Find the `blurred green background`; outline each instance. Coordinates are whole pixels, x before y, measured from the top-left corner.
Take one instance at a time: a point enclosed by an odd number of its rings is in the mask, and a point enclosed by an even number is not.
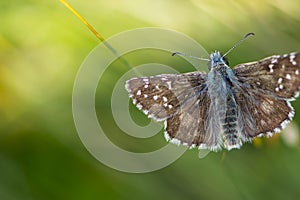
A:
[[[31,0],[0,1],[0,4],[0,138],[0,200],[17,199],[163,199],[298,199],[300,195],[300,159],[298,137],[298,130],[300,115],[300,100],[293,102],[296,112],[293,125],[284,133],[269,139],[258,140],[253,144],[245,144],[241,150],[228,152],[211,153],[203,159],[199,159],[197,150],[189,150],[178,160],[171,165],[158,171],[144,174],[129,174],[114,170],[100,163],[89,154],[78,137],[72,117],[72,89],[76,74],[82,62],[89,52],[100,43],[98,39],[68,10],[59,1]],[[263,0],[241,1],[189,0],[185,1],[173,0],[152,1],[148,0],[116,0],[112,1],[100,0],[81,1],[77,0],[68,0],[105,38],[127,30],[151,26],[173,29],[188,35],[196,40],[211,52],[216,49],[225,52],[247,32],[255,32],[256,36],[250,39],[232,52],[228,57],[231,65],[260,59],[275,54],[282,54],[300,50],[300,0]],[[145,148],[135,147],[137,143],[146,144],[147,148],[158,148],[166,144],[161,133],[145,141],[127,136],[120,131],[112,118],[110,106],[110,97],[114,84],[122,74],[128,70],[116,63],[106,73],[104,79],[100,81],[96,105],[97,113],[107,117],[99,123],[105,126],[112,140],[122,148],[145,151]],[[182,72],[190,70],[181,58],[173,58],[165,53],[146,51],[126,56],[133,65],[167,59],[171,66]],[[132,115],[140,124],[147,124],[149,121],[131,105]]]

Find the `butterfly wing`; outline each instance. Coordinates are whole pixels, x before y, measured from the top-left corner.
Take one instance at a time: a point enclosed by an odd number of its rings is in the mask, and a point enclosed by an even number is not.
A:
[[[204,91],[196,96],[188,103],[184,103],[176,114],[169,118],[165,122],[165,137],[173,143],[177,144],[181,144],[192,147],[198,147],[201,149],[219,150],[221,147],[219,140],[220,130],[218,124],[214,123],[215,121],[214,114],[213,110],[214,106],[212,106],[211,101],[206,91]]]
[[[209,108],[210,102],[207,92],[206,82],[207,74],[199,72],[191,72],[193,73],[160,75],[149,77],[134,78],[126,81],[126,88],[137,107],[142,110],[150,118],[160,121],[166,120],[165,123],[165,136],[167,140],[177,144],[182,144],[194,147],[198,146],[206,141],[206,127],[205,123],[207,119],[207,108]]]
[[[269,136],[285,127],[292,118],[294,113],[289,101],[294,99],[298,95],[300,84],[300,53],[292,53],[282,56],[272,56],[257,62],[242,64],[236,66],[233,70],[238,82],[236,89],[236,98],[239,108],[239,120],[244,133],[245,134],[243,140],[247,141],[256,136],[260,136],[264,135]]]
[[[280,98],[288,99],[292,99],[298,95],[300,84],[300,53],[291,53],[280,56],[272,56],[256,62],[249,63],[237,65],[233,70],[240,83],[244,84],[244,85],[250,89],[253,88],[257,89],[267,94]]]
[[[241,125],[242,133],[244,134],[242,138],[243,141],[251,141],[252,138],[256,136],[261,136],[263,135],[270,136],[274,133],[280,132],[291,120],[294,114],[293,109],[290,104],[289,101],[277,98],[271,95],[263,93],[258,90],[249,90],[244,92],[236,94],[236,101],[239,108],[239,124]]]
[[[162,121],[170,117],[179,111],[180,107],[194,100],[193,98],[198,94],[195,93],[202,93],[205,89],[205,85],[206,73],[195,72],[197,73],[175,74],[166,74],[148,77],[144,77],[136,78],[131,79],[126,82],[126,88],[129,93],[130,97],[133,99],[133,103],[146,114],[150,118],[152,118],[158,121]]]

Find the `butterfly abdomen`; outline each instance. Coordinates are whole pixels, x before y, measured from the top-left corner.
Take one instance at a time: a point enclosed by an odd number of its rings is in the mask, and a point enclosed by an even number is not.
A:
[[[239,137],[238,136],[239,129],[238,124],[238,109],[234,99],[233,95],[230,95],[226,100],[223,111],[221,111],[220,116],[220,120],[222,127],[222,138],[224,142],[224,147],[229,150],[233,148],[239,148],[241,145],[241,141]]]

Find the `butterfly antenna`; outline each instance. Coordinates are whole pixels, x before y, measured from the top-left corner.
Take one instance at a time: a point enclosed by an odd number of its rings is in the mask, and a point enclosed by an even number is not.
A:
[[[209,59],[203,58],[198,57],[189,55],[179,52],[175,52],[170,55],[174,56],[177,55],[181,55],[187,57],[194,58],[195,59],[209,61]]]
[[[245,40],[249,37],[255,35],[255,34],[251,32],[251,33],[246,34],[243,38],[234,44],[234,46],[229,49],[223,56],[224,57],[229,53],[235,48],[238,46]]]

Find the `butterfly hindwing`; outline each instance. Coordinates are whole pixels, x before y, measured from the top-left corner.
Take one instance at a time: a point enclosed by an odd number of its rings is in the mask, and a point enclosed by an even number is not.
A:
[[[258,90],[248,90],[241,93],[236,93],[236,100],[238,105],[239,111],[239,118],[242,130],[243,136],[245,137],[242,137],[243,141],[251,141],[254,137],[259,136],[270,136],[274,133],[278,133],[282,129],[283,129],[292,118],[294,114],[293,108],[290,105],[289,101],[275,97],[271,95],[263,93]]]

